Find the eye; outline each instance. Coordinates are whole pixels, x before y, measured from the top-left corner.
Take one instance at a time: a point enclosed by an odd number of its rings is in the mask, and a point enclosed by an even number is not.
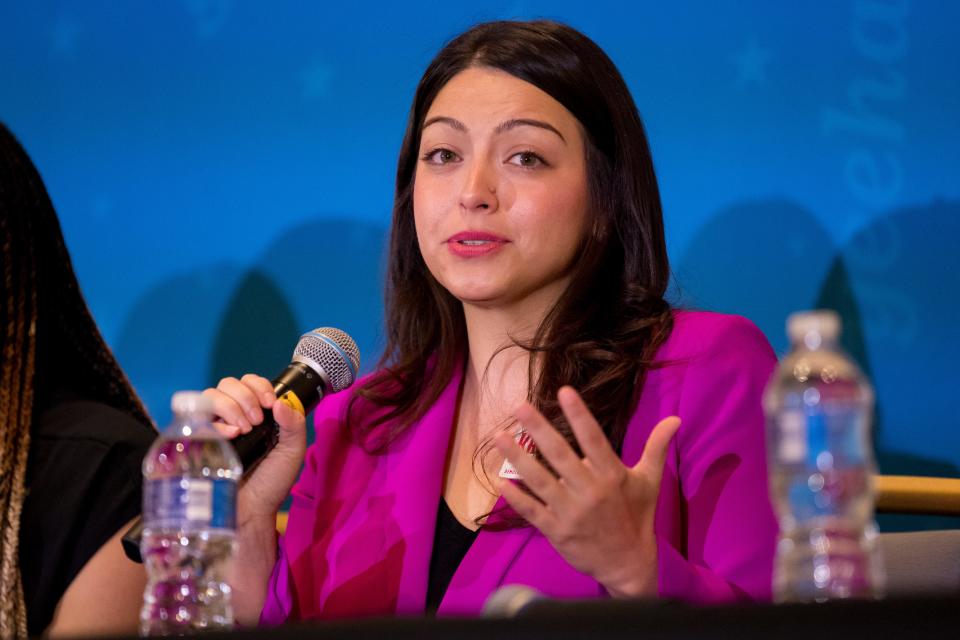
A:
[[[422,160],[430,164],[441,165],[445,165],[460,160],[460,157],[456,153],[449,149],[443,148],[439,148],[428,152],[422,156]]]
[[[548,163],[540,156],[534,152],[530,151],[522,151],[511,156],[508,160],[509,163],[525,168],[536,168],[542,166],[548,166]]]

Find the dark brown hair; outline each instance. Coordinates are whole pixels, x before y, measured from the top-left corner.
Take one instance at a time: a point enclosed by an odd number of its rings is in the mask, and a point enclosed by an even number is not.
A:
[[[672,328],[672,313],[664,298],[669,276],[660,199],[653,163],[644,128],[629,90],[613,62],[591,39],[564,24],[541,20],[529,22],[494,22],[477,25],[448,43],[430,63],[417,88],[399,156],[388,265],[386,299],[386,347],[378,371],[357,390],[348,420],[355,436],[372,450],[383,450],[435,402],[466,355],[467,338],[462,305],[432,277],[420,253],[414,225],[412,195],[424,119],[435,97],[452,77],[471,66],[502,70],[543,90],[569,110],[581,124],[585,135],[591,226],[582,243],[570,285],[540,325],[531,341],[519,345],[540,356],[529,368],[529,399],[577,446],[557,404],[556,391],[566,383],[578,389],[617,450],[621,447],[627,423],[638,399],[644,372]],[[355,413],[359,396],[382,409],[363,419]]]
[[[150,418],[103,339],[82,297],[55,213],[43,183],[28,155],[5,126],[0,122],[0,298],[3,331],[0,341],[0,522],[0,637],[27,637],[26,616],[18,559],[20,519],[25,493],[24,485],[33,413],[43,391],[64,380],[87,399],[99,401],[134,415],[147,428],[153,428]]]

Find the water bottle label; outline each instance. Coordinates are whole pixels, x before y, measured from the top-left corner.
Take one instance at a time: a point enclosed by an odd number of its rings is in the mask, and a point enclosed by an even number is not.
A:
[[[821,453],[830,451],[830,438],[829,427],[826,414],[822,413],[813,413],[807,417],[808,448],[807,463],[808,468],[819,468],[818,460],[822,460]]]
[[[803,462],[806,458],[808,453],[807,428],[806,417],[801,410],[789,410],[783,412],[780,416],[779,430],[780,434],[778,456],[781,463],[792,464]]]
[[[207,480],[194,480],[188,483],[187,492],[186,517],[191,521],[211,521],[213,512],[213,486],[211,481]]]
[[[158,479],[146,482],[144,489],[144,516],[145,526],[161,528],[188,525],[193,528],[214,528],[235,529],[236,525],[235,516],[236,482],[230,479],[215,479],[182,477]]]
[[[816,411],[797,409],[782,410],[777,419],[778,435],[777,456],[778,462],[784,464],[804,464],[809,467],[823,470],[828,467],[848,467],[863,464],[869,458],[870,450],[867,419],[858,408],[832,407]]]

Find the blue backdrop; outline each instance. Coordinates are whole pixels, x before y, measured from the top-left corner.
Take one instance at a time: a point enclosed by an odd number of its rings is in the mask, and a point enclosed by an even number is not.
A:
[[[787,347],[782,323],[791,310],[822,306],[840,309],[846,325],[845,344],[871,375],[880,397],[877,444],[884,472],[960,474],[960,419],[952,402],[958,361],[960,178],[960,3],[896,0],[627,3],[569,1],[494,3],[466,8],[448,2],[333,3],[185,0],[159,3],[74,2],[0,4],[0,117],[19,135],[40,168],[59,213],[86,296],[110,344],[161,424],[168,418],[167,399],[175,389],[204,387],[225,374],[254,370],[271,375],[284,365],[300,332],[318,325],[339,326],[356,336],[369,369],[380,349],[382,253],[391,205],[395,160],[414,87],[427,62],[446,40],[478,20],[551,16],[580,28],[607,50],[627,79],[648,127],[663,191],[668,240],[675,273],[674,300],[686,305],[739,313],[756,321],[779,352]]]

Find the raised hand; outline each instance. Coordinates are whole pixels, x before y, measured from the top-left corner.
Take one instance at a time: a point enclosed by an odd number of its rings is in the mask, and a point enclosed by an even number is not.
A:
[[[680,425],[680,418],[673,416],[663,419],[653,428],[640,461],[628,468],[617,456],[591,412],[574,389],[565,386],[558,392],[558,400],[584,456],[580,457],[546,418],[527,402],[515,412],[520,426],[530,434],[544,458],[558,475],[554,474],[520,447],[507,431],[498,435],[494,443],[521,475],[532,496],[509,480],[500,482],[501,494],[519,514],[540,530],[553,546],[574,568],[595,578],[615,597],[654,597],[657,593],[657,553],[654,532],[654,517],[661,479],[669,444]]]

